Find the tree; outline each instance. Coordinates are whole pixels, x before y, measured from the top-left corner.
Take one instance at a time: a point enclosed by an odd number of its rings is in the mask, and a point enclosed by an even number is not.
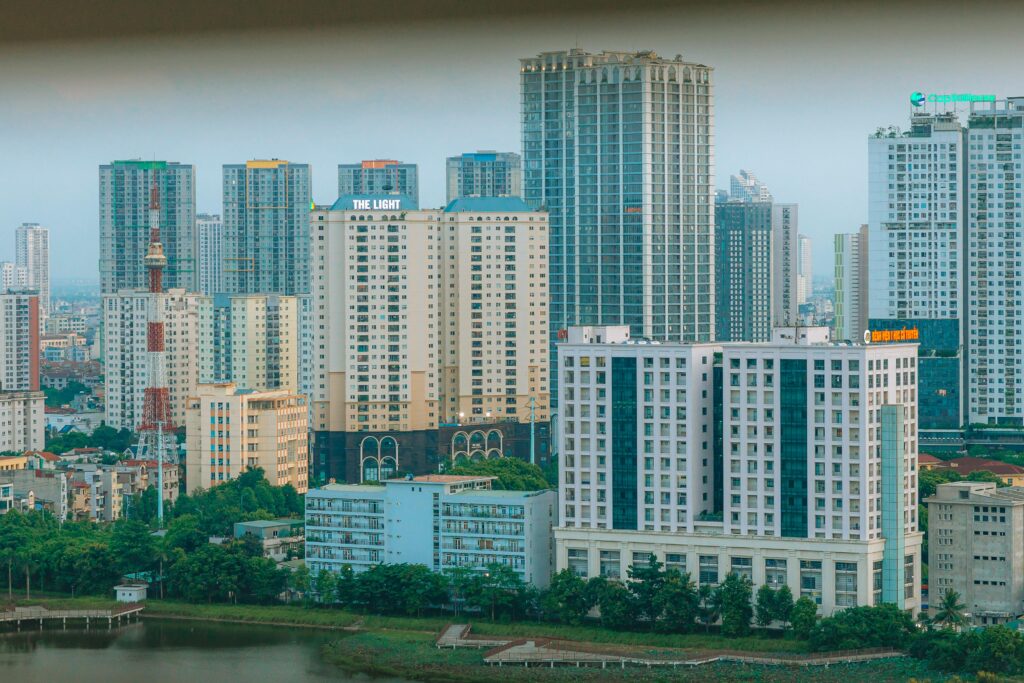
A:
[[[923,502],[928,497],[935,495],[937,486],[941,484],[960,481],[961,477],[955,470],[947,468],[941,468],[937,469],[921,469],[918,478],[918,484],[919,502]]]
[[[554,575],[551,580],[549,587],[542,596],[542,604],[545,612],[554,616],[563,623],[576,625],[582,622],[593,605],[592,597],[587,590],[585,581],[570,569],[566,568]]]
[[[774,621],[776,610],[776,591],[767,584],[762,584],[757,591],[756,598],[755,615],[757,624],[762,628],[767,628]]]
[[[337,578],[334,572],[322,568],[315,577],[313,583],[313,587],[316,593],[318,600],[323,604],[333,604],[337,599]]]
[[[634,605],[639,617],[648,623],[649,628],[654,629],[661,612],[661,605],[657,599],[664,586],[666,578],[662,563],[657,560],[655,556],[651,553],[646,564],[631,565],[626,572],[630,580],[627,586],[634,596]]]
[[[807,596],[802,596],[794,603],[791,613],[790,620],[794,631],[797,636],[802,639],[808,639],[818,620],[816,603]]]
[[[287,585],[290,590],[296,593],[299,593],[305,596],[309,593],[312,585],[312,580],[310,572],[307,566],[304,564],[290,572],[288,576]]]
[[[155,544],[148,527],[138,520],[121,520],[114,524],[113,531],[110,541],[110,550],[116,559],[117,565],[123,574],[147,571],[151,569],[156,557]]]
[[[667,632],[681,632],[686,633],[693,630],[698,612],[698,593],[689,574],[680,574],[676,569],[671,569],[666,572],[665,580],[654,601],[660,617],[655,626],[659,630]]]
[[[997,484],[997,488],[1010,486],[1001,477],[987,470],[977,470],[970,473],[966,478],[967,481],[978,482],[988,482]]]
[[[882,605],[853,607],[845,609],[819,621],[811,630],[808,640],[810,649],[816,651],[881,647],[905,648],[911,639],[918,631],[911,615],[893,604],[887,603]]]
[[[781,622],[784,632],[789,625],[794,607],[793,595],[788,585],[784,585],[776,591],[774,598],[774,619]]]
[[[201,531],[199,521],[195,515],[187,514],[175,518],[170,524],[164,537],[164,542],[168,549],[180,548],[186,553],[194,552],[209,542],[208,535]]]
[[[597,603],[600,613],[602,625],[612,629],[626,630],[635,625],[638,613],[635,598],[632,592],[619,581],[609,581],[597,576],[601,583],[597,584]]]
[[[936,612],[932,622],[956,630],[966,625],[967,621],[964,611],[966,605],[960,602],[961,597],[959,593],[951,589],[947,589],[936,608]]]
[[[710,627],[719,619],[721,607],[721,593],[709,584],[702,584],[698,590],[698,599],[697,618],[705,627],[705,631],[710,631]]]
[[[492,484],[492,488],[498,490],[506,490],[527,491],[548,489],[549,485],[542,470],[537,466],[514,457],[497,457],[484,460],[472,461],[465,458],[459,458],[451,469],[446,473],[456,475],[487,476],[493,476],[498,478]]]
[[[499,613],[506,613],[514,619],[517,612],[525,612],[527,594],[526,587],[521,577],[509,566],[498,564],[490,564],[484,573],[476,575],[467,588],[466,593],[466,603],[488,614],[493,621]]]
[[[992,673],[1013,675],[1024,672],[1024,637],[1018,632],[1002,625],[995,625],[971,634],[961,634],[960,641],[969,643],[969,653],[965,659],[965,668],[969,671],[976,673],[983,671]]]
[[[753,614],[753,609],[751,603],[753,594],[751,581],[744,576],[730,572],[720,586],[721,604],[722,634],[731,637],[747,636],[750,632],[750,624]]]

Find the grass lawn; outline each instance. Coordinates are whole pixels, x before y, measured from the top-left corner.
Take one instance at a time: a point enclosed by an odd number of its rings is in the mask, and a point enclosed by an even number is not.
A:
[[[723,663],[691,668],[590,668],[560,667],[556,668],[488,667],[482,663],[483,651],[462,649],[436,649],[431,635],[415,632],[390,631],[386,632],[361,632],[346,636],[324,647],[324,659],[348,671],[365,673],[374,676],[398,677],[432,683],[471,683],[496,680],[529,683],[544,681],[555,683],[563,681],[634,681],[676,683],[705,681],[779,683],[798,681],[829,683],[850,683],[854,681],[871,681],[875,683],[903,682],[912,679],[939,683],[946,680],[945,676],[931,672],[919,661],[907,658],[896,658],[866,663],[822,667],[766,666]]]

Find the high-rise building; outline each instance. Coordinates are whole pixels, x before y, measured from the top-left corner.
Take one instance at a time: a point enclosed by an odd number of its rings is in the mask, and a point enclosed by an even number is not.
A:
[[[358,195],[401,195],[407,198],[405,204],[411,208],[419,208],[418,168],[416,164],[405,163],[394,160],[366,160],[359,163],[338,165],[338,196]]]
[[[45,437],[46,417],[44,411],[45,394],[40,391],[14,391],[0,390],[0,452],[21,452],[29,450],[39,450],[45,447]]]
[[[38,293],[40,318],[44,319],[49,315],[50,305],[49,229],[34,223],[24,223],[16,229],[16,264],[25,269],[26,285]]]
[[[545,53],[520,60],[524,200],[534,208],[544,207],[550,215],[550,338],[554,344],[560,331],[577,324],[628,324],[635,334],[659,340],[707,341],[715,338],[714,245],[714,105],[711,67],[674,58],[663,58],[651,51],[594,53],[575,49]]]
[[[115,294],[121,290],[147,287],[147,277],[144,262],[150,239],[149,205],[152,189],[156,186],[160,199],[159,223],[161,239],[168,262],[163,278],[165,287],[195,291],[197,282],[194,166],[174,162],[133,160],[112,162],[99,167],[100,276],[102,294]]]
[[[342,197],[332,206],[313,210],[313,387],[314,471],[318,478],[356,482],[384,477],[395,462],[403,471],[428,472],[461,455],[509,455],[545,461],[549,407],[545,307],[547,299],[547,217],[516,198],[457,199],[445,210],[426,211],[407,208],[412,201],[391,195]],[[535,451],[528,449],[531,417],[534,423]]]
[[[798,238],[797,306],[803,305],[808,302],[813,290],[812,275],[812,249],[810,237],[800,234]]]
[[[199,292],[208,295],[212,295],[225,292],[224,272],[224,242],[223,221],[219,215],[207,214],[198,214],[196,222],[197,228],[199,275],[198,280]]]
[[[306,495],[306,557],[312,572],[326,571],[341,572],[346,566],[359,573],[379,564],[421,564],[438,573],[460,568],[482,572],[495,563],[511,568],[523,581],[541,588],[548,586],[552,572],[551,531],[558,495],[552,491],[491,491],[491,477],[440,475],[433,474],[406,479],[392,479],[380,485],[327,485]]]
[[[309,165],[276,160],[251,160],[243,164],[230,164],[223,167],[223,236],[224,264],[223,271],[225,291],[234,294],[272,294],[293,295],[309,292],[309,215],[311,199],[311,179]]]
[[[198,380],[199,363],[196,356],[199,340],[199,304],[202,296],[179,289],[153,294],[144,289],[123,291],[103,298],[104,351],[106,423],[114,428],[135,430],[142,422],[144,391],[150,382],[147,343],[149,313],[152,297],[156,298],[152,305],[159,306],[164,328],[164,373],[169,396],[170,413],[174,424],[184,424],[185,400],[194,393]]]
[[[970,424],[1024,426],[1024,300],[1024,282],[1021,253],[1024,248],[1024,207],[1021,200],[1021,184],[1024,179],[1024,161],[1021,157],[1021,148],[1024,143],[1024,96],[997,101],[972,103],[965,133],[964,185],[968,194],[959,204],[964,207],[966,267],[964,285],[968,401],[967,418]]]
[[[522,193],[522,172],[520,155],[514,153],[489,151],[479,151],[448,158],[446,163],[447,177],[447,202],[463,197],[520,197]]]
[[[774,204],[772,209],[773,243],[773,326],[789,326],[799,324],[799,275],[800,245],[798,235],[799,224],[798,217],[798,204]]]
[[[730,176],[730,187],[729,196],[732,201],[749,202],[762,202],[773,203],[773,197],[766,185],[750,172],[741,169],[737,175]]]
[[[40,332],[39,309],[38,296],[30,290],[25,292],[16,292],[0,293],[0,391],[39,391]]]
[[[290,391],[276,391],[258,392],[240,389],[234,384],[199,384],[187,400],[186,419],[186,490],[205,489],[236,478],[247,470],[258,467],[263,470],[268,481],[275,486],[292,485],[301,495],[308,489],[308,412],[305,397]]]
[[[838,340],[860,340],[868,329],[868,227],[865,223],[857,233],[841,233],[834,236],[835,317],[834,334]]]
[[[768,341],[771,337],[774,294],[772,275],[773,218],[773,204],[762,201],[716,201],[715,228],[715,274],[716,338],[721,341]]]
[[[13,289],[22,290],[28,287],[28,277],[26,269],[12,262],[0,262],[0,293]]]
[[[921,345],[919,376],[920,425],[923,439],[939,438],[943,440],[960,433],[964,423],[962,391],[963,352],[965,244],[963,224],[967,200],[963,195],[966,158],[962,127],[954,112],[912,115],[910,130],[881,129],[869,138],[868,317],[868,329],[879,330],[918,328]]]
[[[299,370],[299,315],[296,297],[271,295],[219,295],[199,298],[199,344],[197,349],[200,384],[233,383],[240,389],[256,391],[285,390],[293,393],[298,390]]]
[[[956,591],[965,606],[964,612],[971,624],[981,626],[1002,623],[1017,619],[1024,610],[1024,513],[1024,487],[997,488],[997,483],[961,481],[937,486],[935,494],[926,500],[929,518],[929,583],[931,595],[931,616],[935,615],[939,603],[947,591]]]
[[[796,597],[809,596],[826,615],[841,607],[889,602],[914,611],[919,608],[921,534],[917,531],[916,344],[831,344],[827,328],[778,328],[769,343],[685,344],[630,339],[627,328],[570,328],[567,342],[559,345],[559,387],[563,429],[559,460],[560,518],[556,531],[556,569],[570,568],[584,576],[626,577],[629,565],[646,562],[651,555],[667,565],[692,574],[700,585],[716,585],[731,571],[772,587],[788,585]]]

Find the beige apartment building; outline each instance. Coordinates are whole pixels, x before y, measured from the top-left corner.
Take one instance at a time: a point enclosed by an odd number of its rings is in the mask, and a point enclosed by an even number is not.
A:
[[[297,391],[299,365],[298,354],[299,332],[298,310],[296,297],[258,294],[244,295],[215,294],[201,299],[199,303],[199,383],[235,383],[238,387],[259,391],[276,390]]]
[[[396,471],[431,472],[456,455],[530,455],[528,438],[531,410],[545,442],[549,417],[547,326],[547,214],[533,211],[519,198],[464,198],[453,201],[446,209],[418,210],[414,201],[402,195],[349,195],[311,212],[313,327],[312,415],[314,422],[314,473],[318,479],[356,482],[381,479]]]
[[[15,391],[11,392],[0,392],[0,452],[7,451],[20,452],[30,450],[38,450],[44,448],[46,419],[44,411],[45,394],[40,391]]]
[[[928,514],[930,611],[933,615],[948,589],[958,592],[971,623],[978,625],[1002,623],[1019,618],[1024,612],[1024,487],[997,488],[995,483],[962,481],[937,486],[936,494],[926,499]]]
[[[237,477],[247,470],[256,467],[262,468],[269,482],[274,485],[291,484],[299,493],[305,493],[308,487],[308,417],[306,397],[283,390],[260,392],[242,389],[231,383],[199,385],[197,393],[188,400],[186,423],[186,490],[206,489]]]

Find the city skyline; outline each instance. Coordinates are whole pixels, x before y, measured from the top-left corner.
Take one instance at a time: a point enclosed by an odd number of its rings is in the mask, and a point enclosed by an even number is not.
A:
[[[301,34],[240,35],[195,42],[158,40],[64,47],[55,51],[33,46],[7,48],[0,86],[13,94],[0,118],[11,133],[12,154],[24,159],[19,176],[0,190],[0,224],[12,230],[22,222],[37,221],[53,229],[53,279],[93,276],[98,259],[95,167],[116,158],[168,159],[196,165],[197,212],[221,213],[221,165],[245,158],[295,158],[311,164],[314,201],[327,204],[335,199],[337,164],[357,159],[396,158],[420,165],[422,207],[443,205],[446,157],[479,149],[520,151],[518,59],[538,52],[580,46],[592,51],[647,48],[714,67],[716,95],[716,188],[728,188],[728,177],[742,168],[752,171],[778,195],[801,205],[802,230],[814,240],[814,271],[830,271],[832,233],[854,230],[867,219],[866,137],[880,125],[906,121],[911,91],[1013,94],[1011,69],[996,66],[979,75],[969,66],[995,48],[1002,25],[987,25],[993,47],[977,46],[958,60],[955,36],[992,17],[983,7],[958,26],[937,27],[908,60],[895,39],[890,47],[882,37],[906,30],[910,16],[895,8],[880,28],[877,48],[867,53],[858,48],[856,35],[865,18],[858,16],[816,32],[814,23],[786,25],[786,10],[732,26],[733,41],[714,41],[709,30],[728,20],[701,16],[689,24],[672,12],[623,16],[610,30],[606,16],[567,27],[559,19],[506,35],[473,21],[415,28],[389,27],[401,48],[384,57],[368,49],[385,29],[362,27],[357,36],[326,29]],[[479,55],[472,65],[445,66],[452,56],[410,60],[440,35],[461,28],[470,32],[459,53]],[[249,109],[245,95],[257,80],[268,83],[280,102]],[[396,88],[418,105],[400,110],[393,106]],[[437,85],[458,79],[460,96],[452,99]],[[835,151],[820,155],[821,136],[827,136]],[[879,77],[883,67],[895,65],[900,76]],[[58,188],[59,195],[40,196],[39,187]],[[750,7],[745,17],[754,19],[760,11]],[[43,144],[52,154],[32,154]],[[530,21],[511,20],[512,29]],[[251,70],[252,62],[271,65]]]

